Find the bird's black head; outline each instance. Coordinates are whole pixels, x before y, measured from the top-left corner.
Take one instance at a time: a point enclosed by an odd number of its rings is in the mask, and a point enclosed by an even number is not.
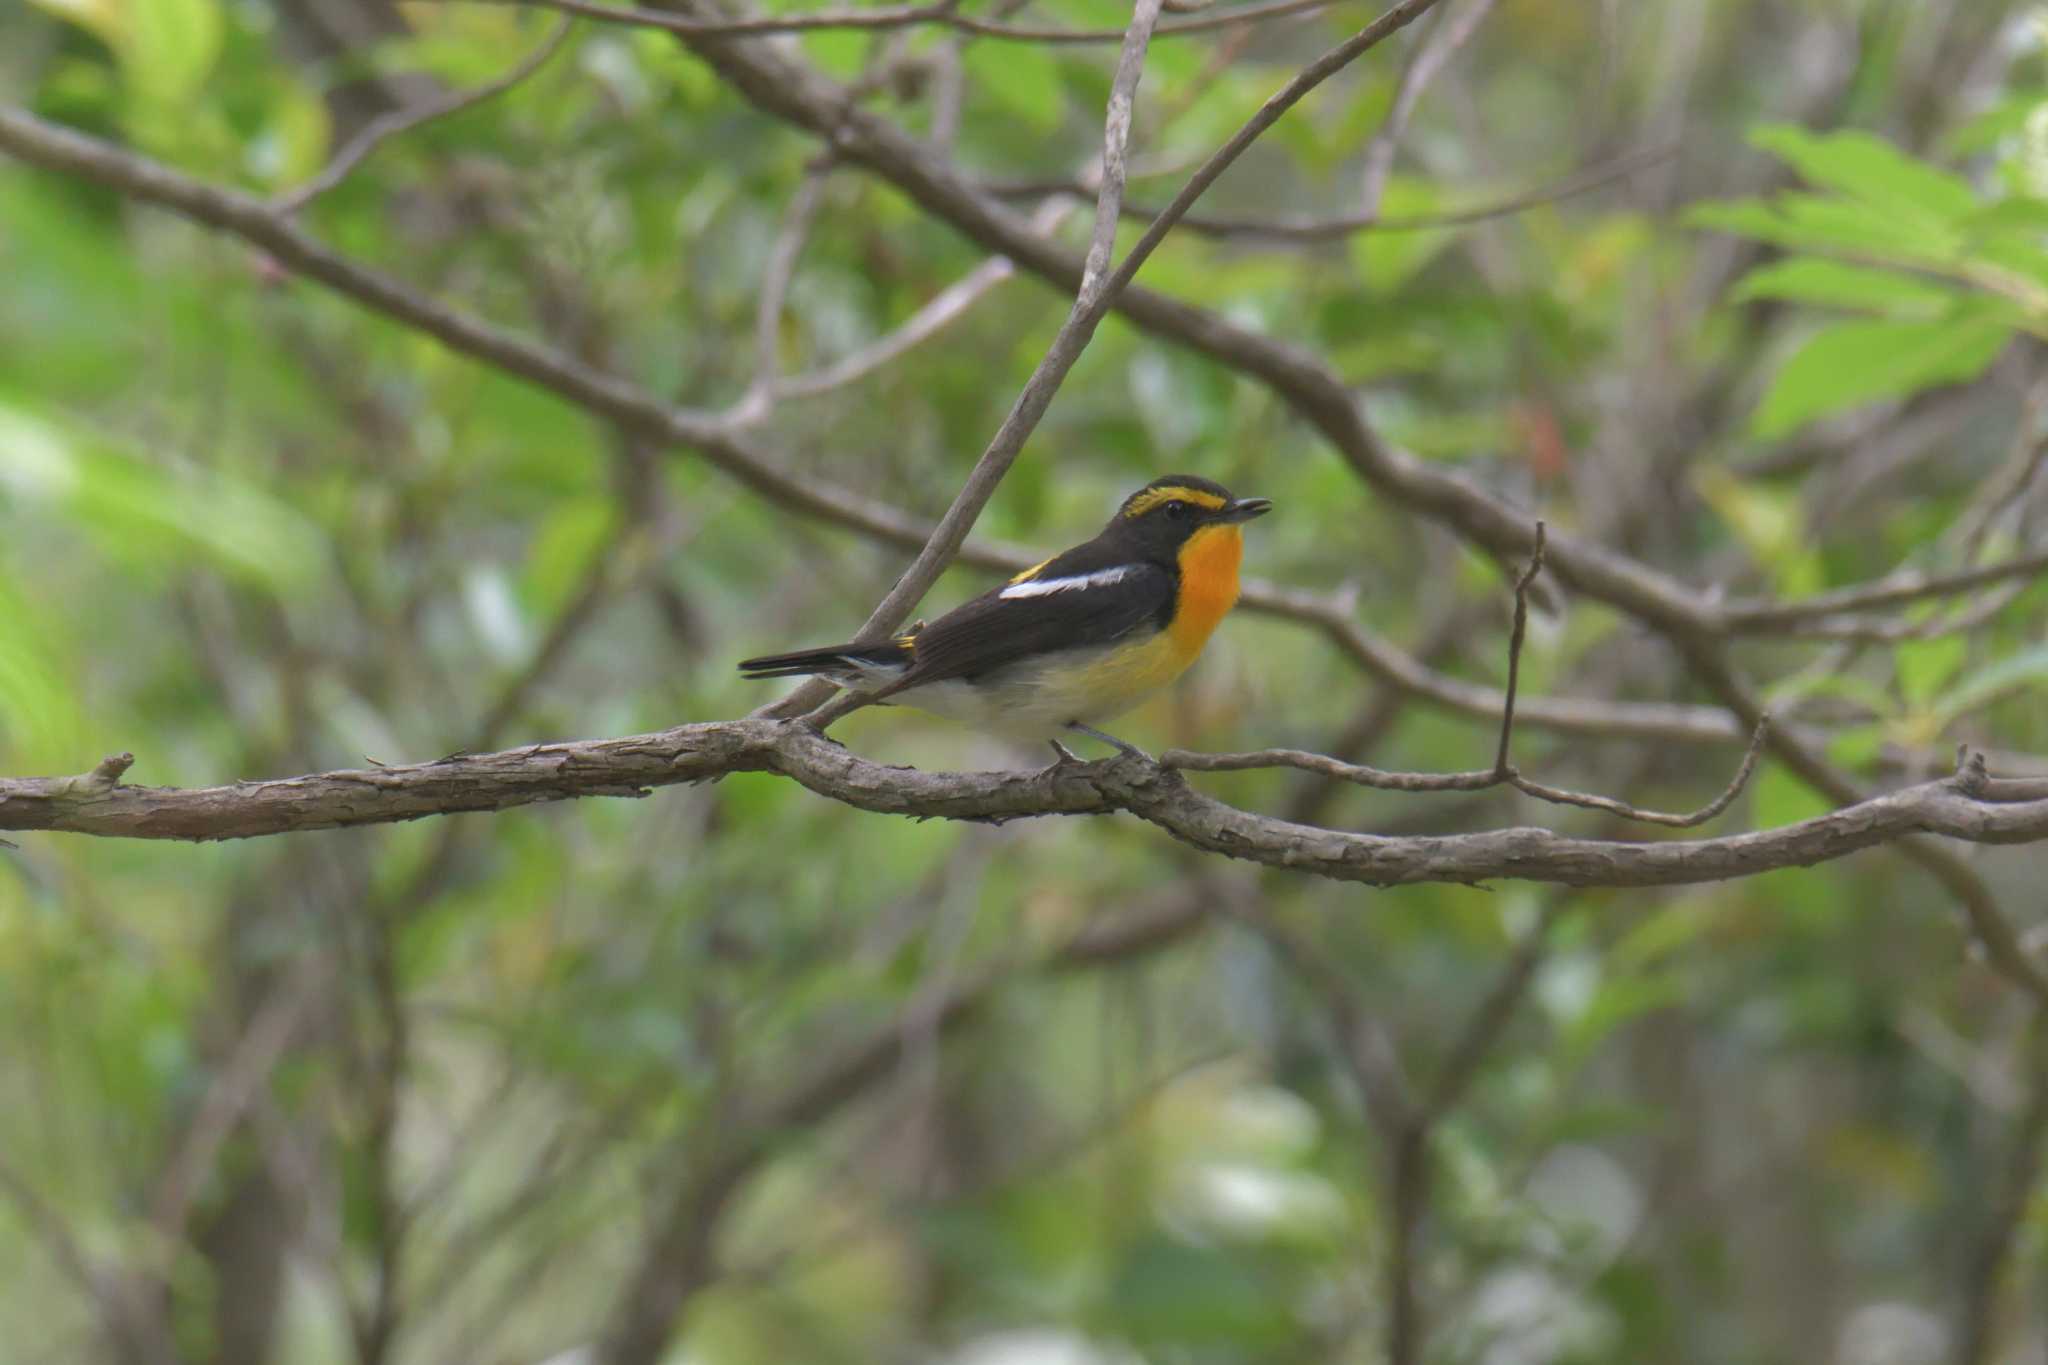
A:
[[[1272,503],[1264,498],[1236,498],[1219,484],[1199,476],[1180,474],[1163,476],[1127,497],[1105,532],[1129,544],[1141,553],[1169,562],[1195,533],[1205,528],[1242,523],[1271,511]]]

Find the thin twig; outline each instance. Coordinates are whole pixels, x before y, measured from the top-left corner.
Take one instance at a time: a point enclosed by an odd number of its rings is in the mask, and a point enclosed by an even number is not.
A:
[[[1128,284],[1166,235],[1219,176],[1280,117],[1324,81],[1427,12],[1439,0],[1401,0],[1351,37],[1317,58],[1265,102],[1255,114],[1193,174],[1163,211],[1150,223],[1109,282],[1106,291],[1111,297]]]
[[[1427,86],[1477,29],[1494,6],[1495,0],[1468,0],[1463,8],[1446,10],[1417,45],[1412,57],[1402,70],[1391,107],[1364,154],[1358,216],[1370,222],[1378,213],[1400,142]]]
[[[1015,274],[1014,262],[1002,257],[993,257],[938,293],[899,327],[873,343],[821,369],[774,382],[771,391],[775,398],[814,397],[851,384],[895,361],[961,317],[986,293]]]
[[[1508,649],[1508,661],[1500,730],[1493,770],[1497,779],[1506,780],[1514,774],[1510,761],[1514,719],[1519,685],[1521,661],[1527,628],[1529,590],[1543,568],[1546,542],[1546,524],[1539,519],[1535,524],[1533,547],[1528,562],[1514,584],[1513,614]]]
[[[749,422],[765,417],[771,408],[780,372],[780,328],[787,296],[800,257],[822,204],[833,167],[829,154],[812,164],[785,211],[784,221],[763,270],[756,311],[755,372],[747,393],[736,407],[732,421]]]
[[[176,1152],[159,1177],[150,1201],[151,1221],[165,1245],[174,1245],[184,1237],[187,1216],[205,1175],[321,999],[321,980],[328,968],[320,957],[308,954],[268,994],[215,1077],[179,1141]]]
[[[1162,766],[1178,770],[1203,771],[1242,771],[1282,767],[1308,772],[1373,789],[1409,793],[1472,792],[1507,786],[1544,801],[1597,810],[1633,821],[1677,828],[1693,827],[1715,818],[1730,806],[1753,775],[1770,728],[1765,724],[1757,726],[1735,776],[1709,804],[1689,813],[1669,813],[1642,808],[1607,797],[1565,790],[1532,781],[1511,767],[1504,773],[1492,768],[1446,773],[1389,771],[1340,761],[1323,755],[1292,749],[1273,749],[1236,753],[1202,753],[1171,749],[1159,757]]]
[[[45,1199],[36,1183],[16,1169],[4,1153],[0,1153],[0,1196],[10,1203],[54,1262],[96,1306],[101,1316],[100,1326],[115,1347],[115,1358],[155,1365],[169,1365],[175,1358],[168,1327],[147,1296],[116,1270],[100,1268],[75,1235],[72,1224]]]
[[[2044,1148],[2048,1148],[2048,1017],[2039,1008],[2027,1039],[2028,1067],[2028,1097],[2026,1109],[2015,1126],[2011,1146],[1992,1196],[1991,1213],[1966,1257],[1955,1365],[1982,1365],[1992,1359],[1999,1335],[1999,1305],[2020,1231],[2040,1178]]]
[[[1488,769],[1446,773],[1392,772],[1295,749],[1271,749],[1246,753],[1208,754],[1174,750],[1162,755],[1159,762],[1167,768],[1206,771],[1228,771],[1289,767],[1372,788],[1408,792],[1479,791],[1505,785],[1542,800],[1596,810],[1638,822],[1683,828],[1705,823],[1729,808],[1752,775],[1770,729],[1767,715],[1758,720],[1737,773],[1716,798],[1694,812],[1678,814],[1648,810],[1613,798],[1552,787],[1524,777],[1511,761],[1513,729],[1518,709],[1521,656],[1525,645],[1529,593],[1544,565],[1545,523],[1535,522],[1531,556],[1514,583],[1514,608],[1508,650],[1506,689],[1501,693],[1499,732],[1494,765]]]
[[[2048,433],[2042,430],[2043,417],[2048,417],[2048,377],[2031,383],[2023,398],[2008,456],[1997,472],[1974,492],[1969,504],[1944,535],[1944,541],[1960,541],[1964,558],[1974,559],[1995,527],[2011,514],[2024,514],[2028,491],[2048,462]]]
[[[338,186],[387,140],[433,121],[465,111],[505,93],[539,71],[561,49],[575,26],[573,17],[564,15],[546,39],[531,53],[499,78],[473,89],[456,91],[412,109],[392,110],[372,120],[312,179],[272,198],[271,205],[280,214],[291,215],[301,212],[312,200]]]
[[[1363,233],[1421,231],[1468,225],[1509,216],[1593,191],[1677,155],[1677,143],[1636,151],[1572,173],[1551,184],[1471,208],[1432,213],[1389,216],[1350,215],[1289,220],[1267,220],[1188,213],[1180,220],[1182,230],[1199,236],[1263,238],[1285,241],[1331,241]],[[1050,194],[1081,195],[1082,187],[1075,182],[1056,180],[1020,180],[984,183],[983,191],[1006,198]],[[1123,211],[1127,218],[1148,221],[1158,216],[1159,207],[1127,203]]]
[[[1727,630],[1740,634],[1797,634],[1816,624],[1825,625],[1828,619],[1857,611],[1901,605],[1933,597],[1952,595],[2015,578],[2032,579],[2048,571],[2048,550],[2036,550],[1991,564],[1939,575],[1916,573],[1900,574],[1871,583],[1787,601],[1760,600],[1731,602],[1721,609]]]
[[[496,0],[500,3],[532,5],[614,23],[657,28],[686,37],[741,37],[831,29],[886,30],[933,24],[985,38],[1048,44],[1101,44],[1121,41],[1126,29],[1080,29],[1014,24],[977,18],[959,12],[959,0],[938,0],[931,4],[822,9],[813,13],[728,19],[697,19],[649,9],[603,4],[590,0]],[[1158,35],[1179,35],[1208,32],[1326,8],[1336,0],[1274,0],[1157,24]]]
[[[1770,721],[1767,714],[1759,720],[1738,769],[1719,795],[1705,805],[1689,813],[1666,813],[1639,807],[1607,797],[1564,790],[1535,782],[1515,773],[1507,780],[1516,790],[1545,801],[1601,811],[1632,821],[1677,828],[1687,828],[1708,822],[1726,810],[1743,790],[1755,769],[1771,730]]]
[[[1529,987],[1548,950],[1551,932],[1571,901],[1571,893],[1546,894],[1535,923],[1528,928],[1477,1009],[1457,1035],[1442,1066],[1426,1088],[1417,1122],[1433,1125],[1458,1104]]]

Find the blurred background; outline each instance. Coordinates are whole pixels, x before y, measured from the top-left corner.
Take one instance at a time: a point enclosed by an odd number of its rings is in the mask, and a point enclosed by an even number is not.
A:
[[[1169,1365],[1175,1362],[2048,1362],[2048,1208],[2034,1182],[2048,1109],[2040,1009],[1973,954],[1952,892],[1893,851],[1726,884],[1657,891],[1345,886],[1204,857],[1127,817],[966,826],[860,814],[767,774],[616,800],[199,847],[24,833],[0,858],[0,1355],[13,1362]],[[2038,543],[2048,315],[2048,10],[1995,0],[1449,0],[1283,118],[1145,267],[1140,283],[1322,356],[1388,437],[1579,535],[1729,598],[1793,596],[2000,561]],[[734,717],[778,695],[733,673],[738,657],[847,638],[908,557],[285,271],[242,240],[130,202],[107,184],[0,160],[0,775],[72,773],[133,749],[135,782],[190,786]],[[35,0],[0,8],[0,101],[266,198],[341,254],[687,407],[723,412],[782,468],[932,518],[955,493],[1071,303],[749,101],[669,33],[521,5],[319,0]],[[1147,749],[1299,746],[1396,769],[1468,769],[1491,762],[1511,591],[1499,564],[1416,510],[1381,500],[1261,382],[1110,318],[979,523],[986,538],[1046,553],[1091,535],[1126,492],[1165,471],[1199,472],[1279,507],[1248,530],[1247,573],[1338,605],[1367,648],[1272,612],[1240,610],[1184,683],[1115,728]],[[1773,711],[1865,788],[1939,775],[1966,739],[2008,772],[2045,770],[2046,593],[2019,578],[1837,631],[1743,639],[1732,656]],[[1090,213],[1062,191],[1090,175],[1117,44],[1014,41],[931,26],[772,38],[1078,250]],[[1678,810],[1703,804],[1734,772],[1745,733],[1669,641],[1597,600],[1569,596],[1532,626],[1516,759],[1532,776]],[[1137,109],[1129,200],[1154,208],[1283,81],[1373,12],[1349,1],[1154,40]],[[1396,796],[1271,770],[1192,779],[1243,808],[1375,833],[1444,833],[1522,823],[1617,836],[1612,820],[1503,793]],[[927,768],[1037,766],[1044,758],[912,712],[862,712],[834,732],[863,755]],[[2024,933],[2042,921],[2042,852],[1964,849],[1966,872]],[[1834,801],[1772,761],[1711,834],[1802,819]],[[331,187],[315,178],[379,120],[511,77],[503,90],[380,142]],[[1123,26],[1112,0],[1032,0],[971,11],[1059,30]],[[920,612],[932,616],[994,580],[956,567]],[[929,340],[891,345],[950,297]]]

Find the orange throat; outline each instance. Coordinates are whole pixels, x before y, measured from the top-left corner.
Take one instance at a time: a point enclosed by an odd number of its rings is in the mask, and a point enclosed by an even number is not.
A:
[[[1211,633],[1238,598],[1242,540],[1240,527],[1235,524],[1210,525],[1194,532],[1179,552],[1180,579],[1176,611],[1168,631],[1183,668],[1200,653]]]

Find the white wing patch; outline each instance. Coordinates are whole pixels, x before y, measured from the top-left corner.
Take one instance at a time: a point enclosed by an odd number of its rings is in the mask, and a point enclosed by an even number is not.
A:
[[[1021,581],[1004,588],[998,595],[1005,600],[1040,596],[1112,585],[1129,576],[1133,571],[1132,566],[1118,566],[1078,576]]]

